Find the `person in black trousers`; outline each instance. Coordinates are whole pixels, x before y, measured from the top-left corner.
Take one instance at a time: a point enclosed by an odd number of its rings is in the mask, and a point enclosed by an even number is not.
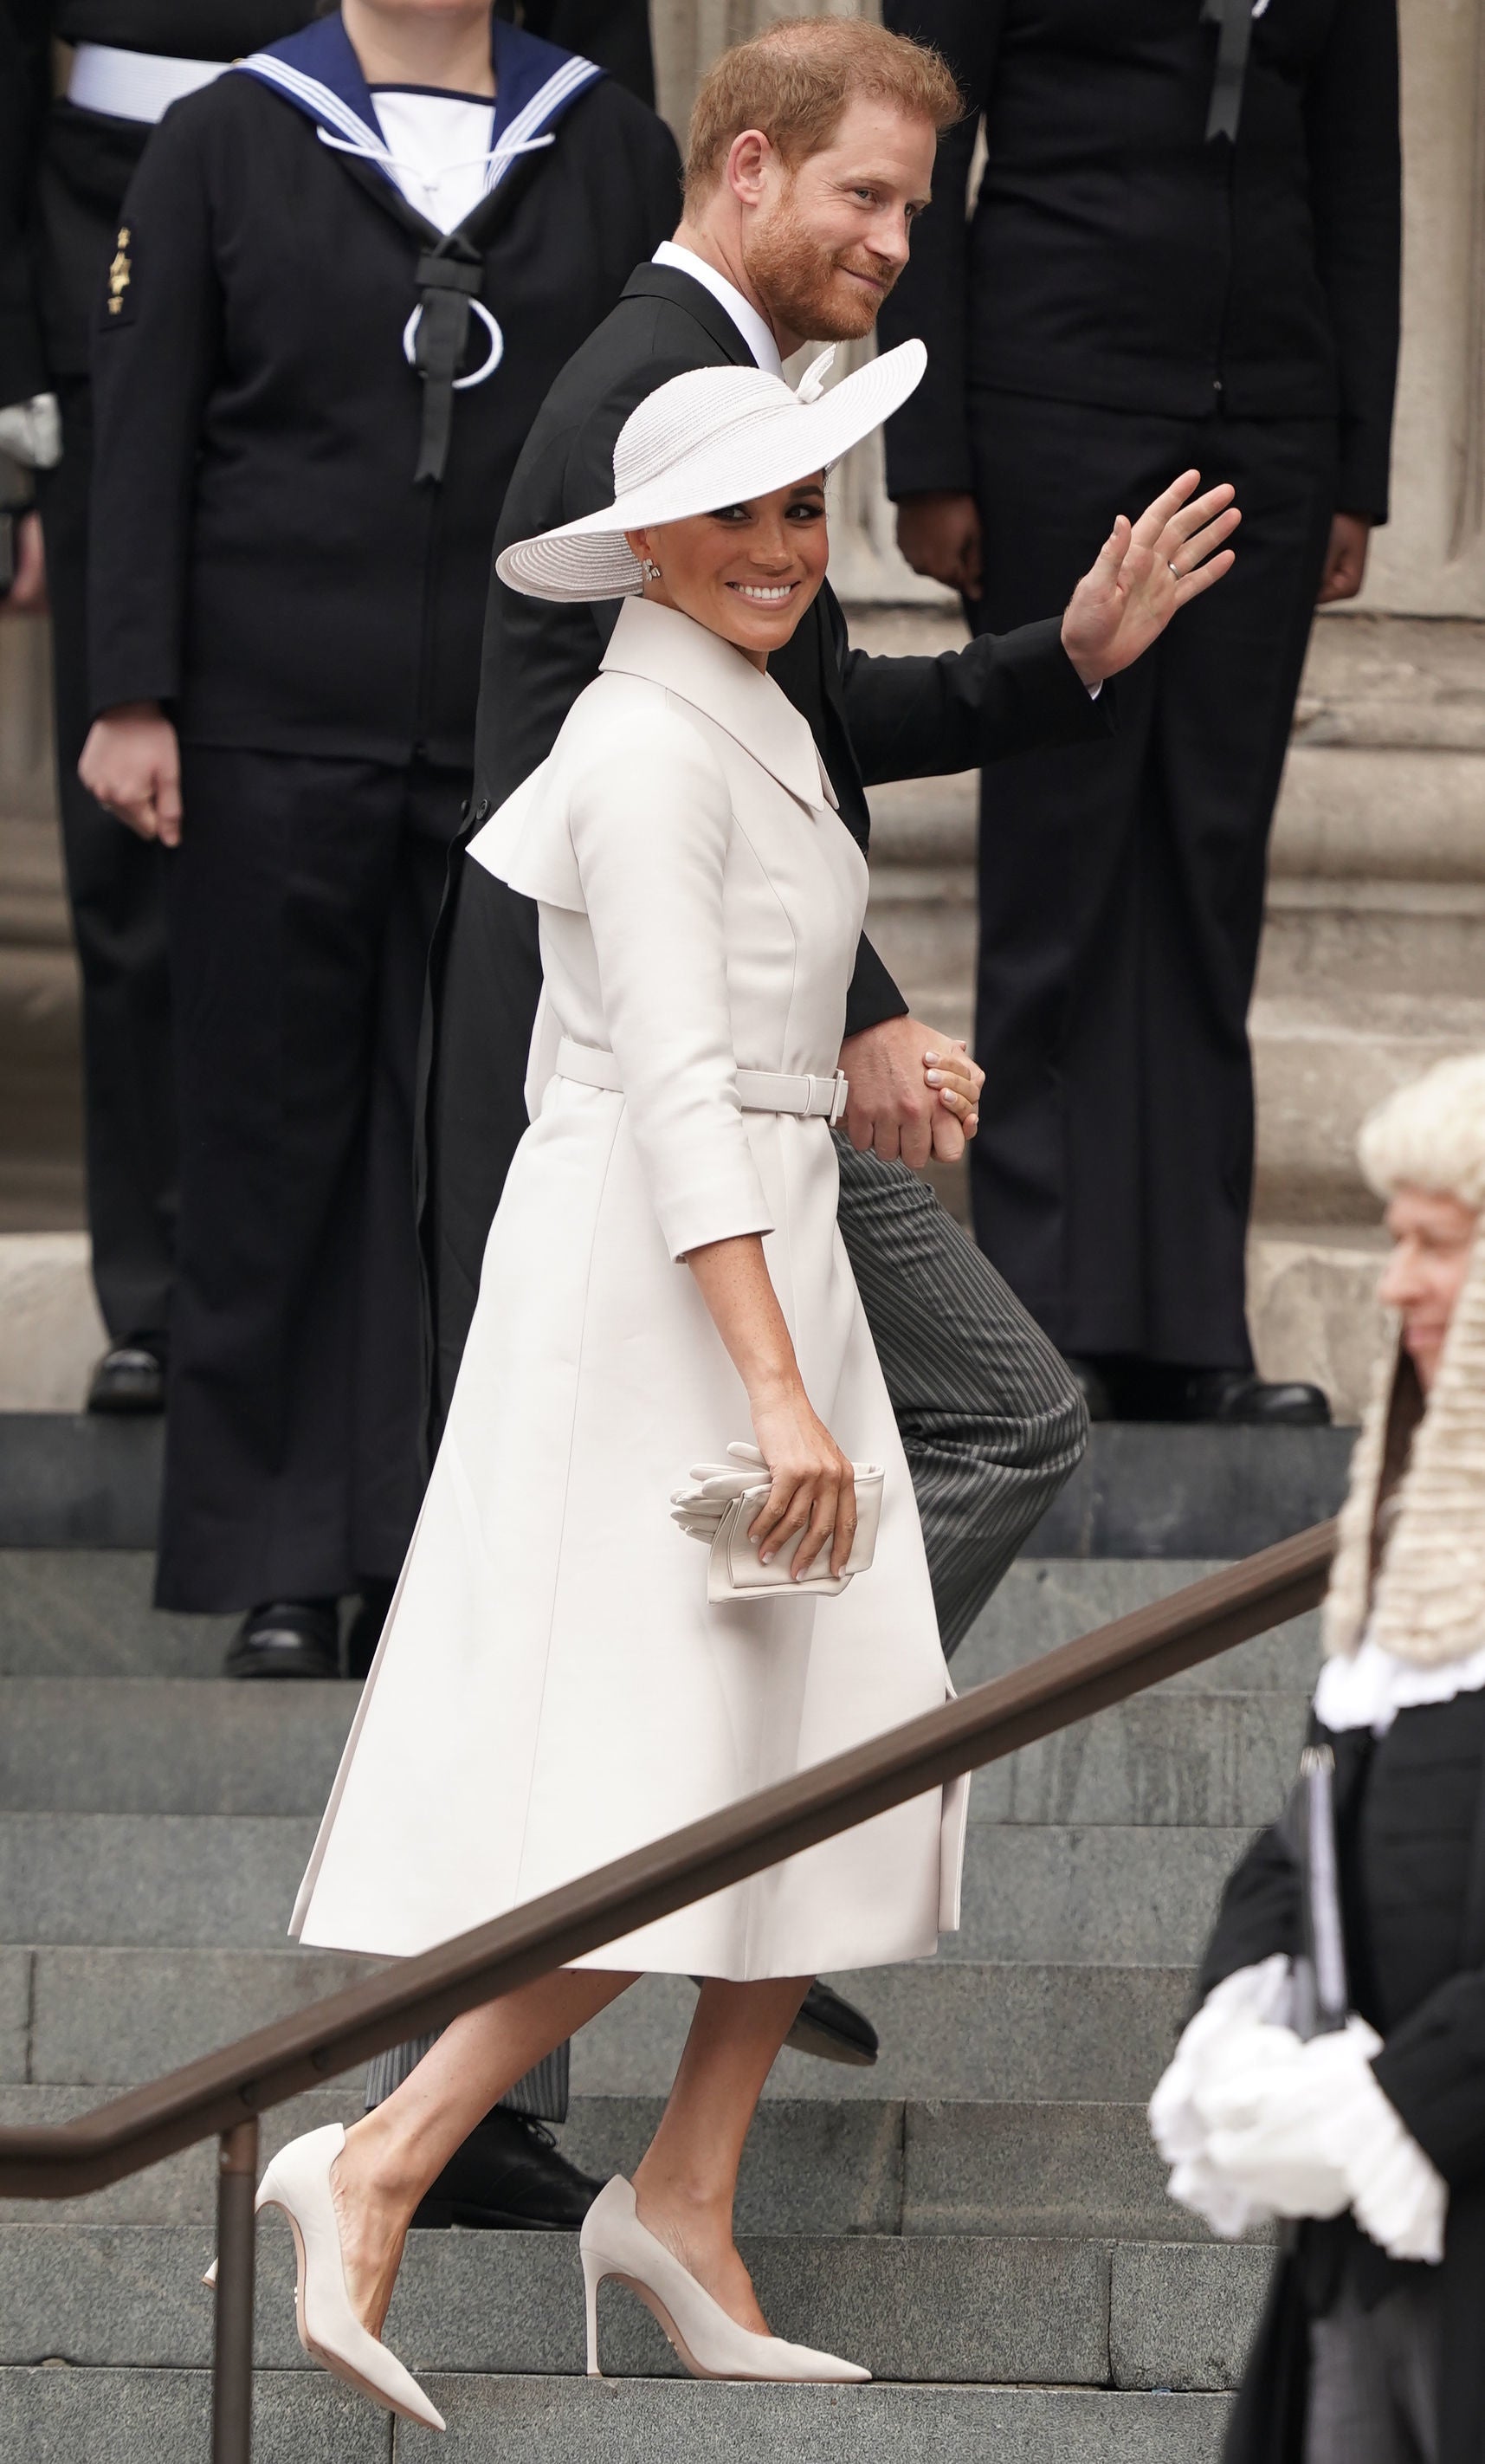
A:
[[[126,834],[80,784],[76,769],[88,726],[86,593],[93,418],[88,351],[94,308],[116,247],[123,196],[154,124],[171,99],[218,75],[232,58],[293,31],[311,15],[311,0],[0,0],[0,442],[35,469],[52,627],[56,766],[68,891],[81,975],[87,1205],[94,1281],[110,1343],[90,1384],[89,1409],[113,1413],[161,1409],[171,1287],[176,1160],[162,850]],[[69,91],[54,99],[52,40],[75,46]]]
[[[227,1662],[233,1676],[335,1674],[339,1599],[361,1595],[351,1671],[364,1670],[418,1509],[422,1378],[411,1166],[413,1077],[425,963],[449,845],[468,799],[483,605],[491,536],[510,472],[550,378],[617,297],[633,260],[674,223],[676,151],[664,123],[595,65],[491,16],[486,1],[348,0],[347,10],[267,49],[167,113],[130,188],[95,328],[98,455],[94,494],[87,781],[109,807],[167,848],[181,1131],[181,1203],[157,1598],[165,1607],[249,1612]]]
[[[931,205],[880,325],[884,342],[919,334],[930,344],[926,384],[887,431],[887,473],[907,561],[962,592],[975,630],[1011,626],[1064,594],[1115,503],[1187,462],[1234,483],[1245,515],[1235,572],[1122,684],[1118,742],[1096,756],[1076,749],[1002,763],[982,782],[977,1051],[988,1079],[972,1167],[975,1228],[987,1252],[1077,1369],[1094,1415],[1286,1422],[1328,1416],[1318,1389],[1256,1379],[1245,1315],[1244,1246],[1254,1164],[1253,1089],[1246,1025],[1262,918],[1266,844],[1314,605],[1355,595],[1372,524],[1385,519],[1398,323],[1399,159],[1395,0],[1288,0],[1259,12],[1233,0],[887,0],[888,23],[939,47],[961,81],[971,111],[941,143]],[[981,126],[986,168],[967,219],[967,181]]]

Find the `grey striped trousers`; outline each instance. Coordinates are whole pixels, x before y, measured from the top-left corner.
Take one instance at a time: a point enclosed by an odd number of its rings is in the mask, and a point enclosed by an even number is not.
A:
[[[1081,1396],[1055,1349],[923,1179],[905,1166],[860,1155],[838,1133],[841,1178],[840,1224],[896,1415],[916,1494],[944,1649],[951,1654],[1082,1454],[1088,1425]],[[568,2050],[565,2044],[523,2079],[502,2101],[511,2109],[559,2122],[567,2109]],[[368,2107],[392,2092],[433,2041],[425,2037],[378,2057],[368,2076]]]

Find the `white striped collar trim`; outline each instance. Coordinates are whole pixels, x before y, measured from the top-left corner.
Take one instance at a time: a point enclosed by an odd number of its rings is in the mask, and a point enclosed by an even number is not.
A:
[[[337,150],[349,150],[371,160],[386,178],[393,158],[379,128],[368,122],[328,85],[269,53],[259,51],[236,64],[238,69],[277,87],[298,107],[320,123],[319,135]],[[497,187],[516,159],[556,140],[542,131],[579,94],[604,73],[598,65],[576,55],[567,59],[500,132],[488,157],[484,189],[486,197]],[[333,132],[351,143],[342,148]]]

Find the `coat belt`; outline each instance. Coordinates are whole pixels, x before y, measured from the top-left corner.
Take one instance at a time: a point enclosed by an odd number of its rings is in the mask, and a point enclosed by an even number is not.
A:
[[[834,1127],[844,1112],[849,1084],[839,1067],[833,1074],[777,1073],[737,1068],[736,1079],[740,1105],[746,1111],[824,1118]],[[617,1061],[612,1052],[580,1045],[564,1036],[559,1043],[556,1074],[603,1091],[623,1092]]]

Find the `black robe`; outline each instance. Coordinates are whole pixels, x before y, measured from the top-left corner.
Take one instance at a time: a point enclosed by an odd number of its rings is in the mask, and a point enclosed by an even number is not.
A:
[[[1476,2464],[1485,2448],[1485,2343],[1478,2326],[1485,2294],[1485,1692],[1400,1711],[1388,1734],[1374,1743],[1369,1730],[1315,1733],[1334,1749],[1340,1865],[1352,2004],[1384,2036],[1374,2074],[1407,2127],[1450,2186],[1442,2287],[1444,2307],[1440,2464]],[[1280,2256],[1229,2429],[1225,2464],[1302,2464],[1309,2317],[1328,2310],[1346,2268],[1367,2304],[1417,2269],[1389,2259],[1347,2217],[1301,2226],[1293,2250]],[[1294,1957],[1301,1948],[1299,1877],[1284,1829],[1262,1833],[1229,1881],[1199,1977],[1204,1995],[1226,1976],[1279,1951]]]

